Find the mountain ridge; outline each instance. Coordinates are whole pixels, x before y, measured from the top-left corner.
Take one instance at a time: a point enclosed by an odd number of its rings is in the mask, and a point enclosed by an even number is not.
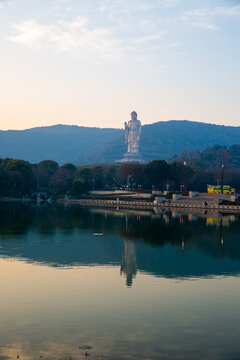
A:
[[[211,124],[200,122],[196,122],[185,120],[170,120],[168,121],[162,121],[142,126],[142,134],[140,148],[141,151],[146,160],[162,159],[166,160],[175,155],[179,154],[185,150],[191,151],[202,150],[208,147],[220,144],[226,146],[240,143],[240,127]],[[124,142],[124,135],[122,137],[89,151],[82,157],[81,162],[82,164],[99,160],[96,162],[113,162],[114,160],[121,159],[126,149]]]
[[[38,127],[22,130],[0,130],[0,158],[8,157],[19,158],[35,163],[47,159],[55,160],[60,164],[67,162],[72,162],[78,165],[94,163],[112,163],[116,160],[121,159],[126,151],[123,129],[109,128],[89,127],[74,125],[57,124],[57,125]],[[142,133],[140,149],[146,160],[162,159],[166,160],[185,151],[200,151],[206,148],[217,145],[228,146],[240,143],[240,127],[234,126],[219,125],[185,120],[168,120],[142,126]]]
[[[32,130],[44,129],[58,127],[67,127],[74,128],[72,127],[81,128],[102,129],[123,130],[123,128],[114,127],[110,128],[106,128],[97,126],[88,126],[72,124],[68,124],[58,123],[59,124],[47,125],[39,126],[27,128],[25,129],[0,129],[0,132],[22,132]],[[202,121],[186,120],[188,119],[178,120],[171,119],[167,120],[159,121],[148,124],[142,124],[142,126],[151,126],[155,124],[162,123],[189,123],[194,124],[211,125],[220,127],[233,128],[239,128],[240,126],[209,123]]]

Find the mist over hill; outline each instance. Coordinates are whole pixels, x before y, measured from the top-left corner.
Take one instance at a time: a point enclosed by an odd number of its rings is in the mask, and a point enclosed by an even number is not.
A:
[[[121,129],[107,129],[62,125],[56,125],[54,126],[34,128],[26,130],[21,130],[0,131],[0,157],[4,158],[9,157],[23,159],[35,163],[45,159],[55,160],[60,164],[67,162],[72,162],[76,164],[106,163],[110,163],[122,158],[126,150],[126,146],[124,142],[124,131]],[[180,155],[184,150],[191,151],[202,150],[215,145],[229,146],[240,143],[240,127],[225,126],[188,121],[174,121],[159,122],[152,124],[142,126],[142,133],[140,150],[145,158],[149,161],[155,159],[168,159],[176,155]]]

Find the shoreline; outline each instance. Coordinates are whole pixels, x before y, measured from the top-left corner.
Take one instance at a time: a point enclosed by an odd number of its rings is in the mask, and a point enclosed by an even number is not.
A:
[[[199,201],[192,201],[190,202],[184,199],[180,201],[179,200],[173,201],[172,199],[170,203],[159,203],[157,204],[152,201],[130,200],[96,199],[88,199],[84,198],[76,199],[70,199],[60,198],[53,201],[53,203],[73,205],[79,205],[84,207],[101,208],[127,209],[140,210],[149,210],[154,211],[161,210],[174,210],[174,209],[194,211],[216,211],[224,213],[240,213],[240,205],[226,205],[216,204],[210,203],[206,205],[203,204]],[[0,203],[9,202],[22,202],[22,199],[5,197],[6,198],[0,198]]]
[[[129,208],[137,210],[138,209],[148,210],[167,209],[171,210],[172,209],[198,210],[207,211],[211,210],[212,211],[218,211],[226,213],[240,213],[240,205],[222,205],[218,204],[210,205],[212,204],[204,205],[196,201],[190,203],[186,201],[177,202],[179,201],[173,201],[169,204],[165,203],[154,204],[153,202],[133,201],[112,200],[108,200],[102,199],[104,200],[80,199],[58,199],[56,203],[67,204],[73,204],[87,207],[108,208],[127,209]]]

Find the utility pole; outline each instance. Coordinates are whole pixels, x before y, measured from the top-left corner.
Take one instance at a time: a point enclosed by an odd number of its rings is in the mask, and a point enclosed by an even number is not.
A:
[[[131,175],[127,175],[127,186],[128,190],[130,186],[130,179],[132,176]]]
[[[224,173],[224,169],[225,165],[223,162],[222,166],[221,175],[221,193],[223,193],[223,187]]]

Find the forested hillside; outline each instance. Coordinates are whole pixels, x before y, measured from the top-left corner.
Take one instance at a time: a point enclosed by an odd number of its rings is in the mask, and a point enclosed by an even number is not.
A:
[[[121,159],[126,151],[126,147],[124,141],[124,133],[123,129],[106,129],[59,125],[55,126],[36,128],[20,131],[0,131],[0,158],[4,158],[9,157],[23,159],[32,163],[36,163],[46,159],[51,159],[61,164],[68,162],[72,162],[77,165],[97,163],[112,163],[117,160]],[[143,126],[140,149],[145,159],[150,161],[156,159],[168,159],[175,155],[179,156],[183,151],[193,151],[202,150],[215,145],[229,146],[235,144],[240,144],[240,127],[223,126],[189,121],[166,121]]]
[[[86,127],[60,125],[34,128],[26,130],[18,130],[0,131],[0,158],[15,158],[27,160],[32,163],[36,163],[43,160],[51,159],[62,164],[69,161],[76,163],[86,152],[95,147],[101,145],[118,137],[122,134],[122,130],[118,129],[105,129]]]
[[[185,162],[192,166],[198,166],[204,168],[219,168],[224,164],[226,168],[236,169],[240,168],[240,144],[229,146],[230,147],[217,145],[206,149],[202,151],[198,151],[192,152],[185,151],[179,156],[175,156],[169,161],[176,161]]]
[[[189,121],[166,121],[143,126],[140,149],[145,159],[150,161],[156,159],[164,159],[166,160],[175,155],[178,155],[185,150],[189,151],[202,150],[208,147],[213,146],[218,144],[223,145],[231,145],[240,143],[240,127],[223,126]],[[99,163],[109,162],[110,163],[117,159],[121,159],[126,150],[123,135],[117,139],[97,147],[87,152],[82,157],[78,157],[81,164],[86,164],[94,162]]]

